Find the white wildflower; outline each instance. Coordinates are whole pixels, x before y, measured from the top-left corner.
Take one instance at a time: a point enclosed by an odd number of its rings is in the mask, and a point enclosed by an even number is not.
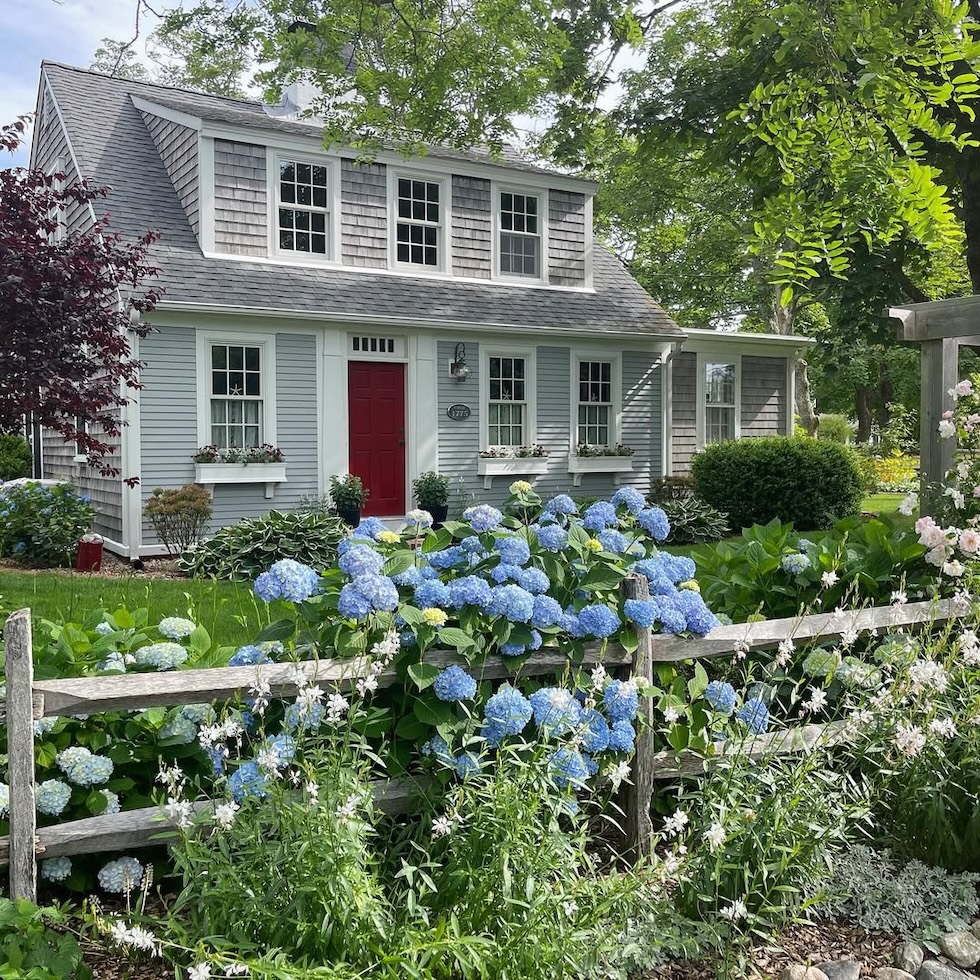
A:
[[[337,816],[342,822],[354,816],[357,810],[359,802],[359,795],[351,793],[343,804],[339,805],[336,812]]]
[[[891,593],[890,601],[891,605],[898,606],[907,604],[908,600],[908,597],[906,592],[902,590],[896,590]]]
[[[826,705],[828,700],[826,692],[822,689],[816,688],[810,688],[810,697],[802,703],[802,708],[808,712],[815,713],[823,709]]]
[[[629,764],[623,760],[615,764],[611,764],[606,770],[606,774],[614,791],[618,790],[623,782],[627,780],[631,773],[631,768]]]
[[[168,767],[162,761],[157,776],[157,782],[167,787],[171,794],[175,794],[184,781],[184,777],[183,770],[176,764]]]
[[[720,917],[728,921],[733,922],[747,918],[748,914],[747,906],[743,900],[737,899],[732,903],[719,911]]]
[[[824,588],[832,588],[839,580],[839,576],[836,571],[830,570],[824,572],[821,576],[821,582]]]
[[[713,822],[706,833],[705,837],[709,845],[709,849],[713,852],[718,850],[722,845],[726,838],[726,833],[723,825],[719,822]]]
[[[432,836],[437,839],[447,836],[452,833],[454,826],[453,821],[445,816],[441,816],[434,819],[432,823]]]
[[[255,682],[249,689],[249,695],[252,699],[252,710],[257,714],[262,715],[269,704],[269,696],[271,692],[271,686],[269,680],[257,676]]]
[[[256,753],[255,760],[258,766],[262,769],[269,775],[276,779],[280,778],[282,774],[281,767],[282,761],[275,747],[270,746],[263,748]]]
[[[737,662],[745,659],[750,649],[749,644],[743,640],[735,641],[733,648],[734,657]]]
[[[602,664],[598,664],[591,672],[591,679],[593,691],[601,691],[604,689],[608,676],[605,668]]]
[[[930,733],[942,738],[951,738],[956,736],[957,730],[953,719],[948,718],[938,718],[931,720],[928,727]]]
[[[319,786],[315,781],[311,780],[305,784],[305,792],[312,803],[317,803],[319,798]]]
[[[670,837],[674,837],[680,834],[689,821],[687,814],[682,810],[678,809],[664,822],[664,832]]]
[[[841,646],[844,648],[852,647],[859,637],[858,631],[852,627],[850,627],[841,634]]]
[[[911,681],[913,693],[918,694],[927,689],[931,689],[943,694],[948,686],[948,677],[942,665],[934,661],[919,659],[909,667],[909,676]]]
[[[188,972],[188,980],[211,980],[212,976],[211,968],[210,964],[203,963],[191,967]]]
[[[227,978],[238,976],[248,976],[250,972],[250,968],[246,964],[240,963],[234,963],[224,966],[224,976]]]
[[[372,693],[378,689],[378,682],[377,673],[373,671],[369,676],[360,678],[357,682],[356,687],[359,696],[363,698],[369,693]]]
[[[233,801],[228,801],[215,806],[214,817],[215,823],[224,829],[228,829],[233,825],[237,811],[239,810],[239,805]]]
[[[193,824],[193,806],[190,801],[171,796],[164,808],[166,814],[171,823],[184,830],[189,829]]]
[[[399,634],[396,630],[390,629],[385,635],[383,639],[372,646],[371,653],[386,662],[390,662],[400,650],[401,643]]]
[[[925,745],[926,738],[919,728],[911,724],[907,725],[898,724],[894,739],[895,745],[902,754],[909,758],[913,758],[919,754]]]
[[[673,706],[669,706],[664,709],[664,717],[668,724],[673,724],[681,718],[682,714],[681,710]]]
[[[345,697],[335,692],[328,697],[326,704],[326,721],[329,723],[337,723],[343,718],[349,709],[349,702]]]
[[[775,659],[776,664],[783,669],[790,663],[795,647],[794,641],[789,637],[779,642]]]
[[[579,908],[577,904],[574,900],[567,900],[562,903],[563,912],[568,919],[574,919],[577,913]]]

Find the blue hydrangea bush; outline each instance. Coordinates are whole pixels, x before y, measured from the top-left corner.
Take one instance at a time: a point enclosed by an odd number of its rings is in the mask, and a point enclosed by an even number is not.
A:
[[[90,530],[95,512],[89,496],[79,494],[67,484],[47,486],[34,481],[10,486],[0,486],[0,557],[8,557],[33,567],[61,567],[74,563],[79,538]]]

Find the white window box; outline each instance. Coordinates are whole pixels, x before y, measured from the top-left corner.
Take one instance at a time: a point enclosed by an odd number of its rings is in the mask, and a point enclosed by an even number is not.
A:
[[[272,499],[276,483],[287,483],[285,462],[272,463],[195,463],[195,482],[211,489],[217,484],[240,484],[265,483],[265,498]]]
[[[484,488],[490,491],[494,477],[518,478],[516,477],[539,475],[546,473],[548,468],[548,457],[478,457],[478,474],[484,477]]]
[[[573,474],[573,486],[580,486],[582,481],[582,474],[588,473],[617,474],[616,481],[619,482],[618,474],[633,472],[633,456],[579,456],[575,454],[570,454],[568,460],[568,472]]]

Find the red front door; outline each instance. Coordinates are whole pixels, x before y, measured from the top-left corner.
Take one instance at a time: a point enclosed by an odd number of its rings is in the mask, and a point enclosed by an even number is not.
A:
[[[402,516],[405,512],[405,366],[399,363],[353,362],[349,362],[349,468],[351,473],[360,476],[370,493],[362,513],[366,516]]]

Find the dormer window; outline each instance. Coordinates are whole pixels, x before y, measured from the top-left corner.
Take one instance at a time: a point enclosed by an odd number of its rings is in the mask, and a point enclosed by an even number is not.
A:
[[[396,229],[395,256],[397,264],[438,271],[442,266],[443,205],[442,185],[440,181],[400,176],[396,179],[395,196]]]
[[[278,186],[277,231],[278,249],[283,252],[302,253],[330,258],[330,174],[328,165],[294,159],[278,158]]]
[[[541,199],[536,195],[500,190],[498,194],[498,257],[500,276],[527,279],[541,279],[542,272]]]

